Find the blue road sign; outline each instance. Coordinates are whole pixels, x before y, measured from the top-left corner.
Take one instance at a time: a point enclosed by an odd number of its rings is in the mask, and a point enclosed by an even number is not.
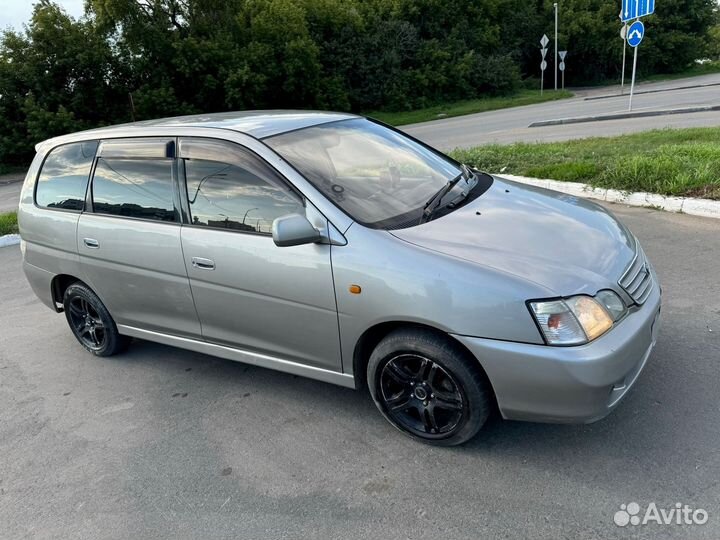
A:
[[[627,41],[630,46],[634,48],[639,46],[643,39],[645,30],[644,26],[642,22],[638,20],[631,25],[629,27],[627,31]]]
[[[655,0],[622,0],[622,7],[620,15],[621,21],[626,22],[638,18],[653,14],[655,10]]]

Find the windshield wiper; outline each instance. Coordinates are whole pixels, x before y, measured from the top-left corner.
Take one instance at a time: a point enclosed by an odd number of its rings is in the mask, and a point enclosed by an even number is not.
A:
[[[443,198],[456,186],[459,181],[464,179],[467,183],[473,176],[473,174],[467,166],[463,164],[462,167],[462,172],[457,176],[449,181],[436,193],[427,201],[423,208],[423,212],[419,223],[426,223],[432,216],[432,215],[439,207]],[[464,192],[462,197],[466,196],[467,192]]]

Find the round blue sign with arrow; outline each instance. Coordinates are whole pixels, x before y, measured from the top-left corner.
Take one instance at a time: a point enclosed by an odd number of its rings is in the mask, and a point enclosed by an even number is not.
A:
[[[633,23],[627,30],[627,41],[630,46],[634,48],[639,46],[643,39],[645,30],[644,26],[642,22],[638,20]]]

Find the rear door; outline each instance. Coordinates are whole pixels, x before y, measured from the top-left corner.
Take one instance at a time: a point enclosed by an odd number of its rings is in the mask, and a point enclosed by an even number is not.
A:
[[[194,306],[181,248],[181,223],[177,182],[177,163],[174,157],[175,139],[135,138],[103,141],[99,146],[85,211],[78,221],[78,249],[84,278],[102,300],[118,324],[187,337],[201,337],[200,325]]]
[[[204,338],[208,341],[262,353],[308,365],[341,372],[338,322],[330,259],[330,246],[317,244],[289,247],[277,247],[272,240],[271,227],[275,218],[292,213],[305,213],[304,199],[261,158],[237,144],[212,139],[180,138],[179,143],[179,168],[186,181],[185,202],[186,224],[182,229],[182,245],[196,307],[202,324]]]

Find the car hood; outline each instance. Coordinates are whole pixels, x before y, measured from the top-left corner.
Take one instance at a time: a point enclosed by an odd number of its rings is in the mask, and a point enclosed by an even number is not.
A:
[[[568,195],[495,177],[492,185],[483,195],[453,212],[421,225],[406,229],[391,231],[396,237],[421,247],[459,258],[525,279],[543,287],[549,295],[562,296],[581,293],[594,294],[600,289],[617,286],[618,279],[634,257],[635,241],[631,233],[609,212],[597,204]]]

